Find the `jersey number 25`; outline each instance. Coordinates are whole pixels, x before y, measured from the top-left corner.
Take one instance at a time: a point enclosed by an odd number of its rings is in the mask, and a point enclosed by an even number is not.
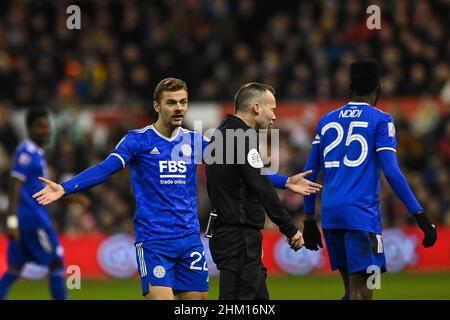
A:
[[[345,146],[349,147],[352,142],[356,142],[360,143],[361,147],[361,152],[356,160],[349,160],[345,154],[343,161],[345,166],[352,167],[356,167],[362,164],[366,158],[368,153],[368,144],[366,140],[362,135],[358,134],[353,134],[353,130],[355,127],[366,128],[368,127],[368,122],[360,121],[352,121],[349,126],[347,137],[345,142]],[[326,168],[340,167],[340,161],[325,161],[326,156],[329,152],[335,148],[342,142],[344,135],[344,130],[342,126],[337,122],[330,122],[323,127],[321,131],[322,136],[330,129],[334,129],[337,131],[337,135],[336,139],[329,144],[323,151],[324,165],[325,169]]]

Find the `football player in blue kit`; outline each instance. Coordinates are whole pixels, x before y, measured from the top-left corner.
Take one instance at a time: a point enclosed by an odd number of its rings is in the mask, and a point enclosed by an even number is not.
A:
[[[386,272],[386,264],[383,246],[381,210],[379,200],[381,167],[390,186],[405,205],[424,233],[423,246],[428,247],[433,246],[437,238],[436,228],[428,219],[422,207],[416,199],[399,167],[396,155],[397,144],[394,121],[390,115],[375,108],[381,89],[379,67],[377,61],[361,61],[352,64],[350,70],[350,87],[353,97],[351,102],[323,116],[319,121],[305,170],[313,170],[313,174],[308,178],[315,182],[318,171],[323,170],[324,185],[321,202],[322,227],[332,269],[340,271],[345,287],[344,299],[371,299],[373,293],[367,284],[368,277],[372,274],[367,271],[369,266],[377,266],[381,272]],[[315,205],[315,195],[305,197],[305,220],[303,234],[306,249],[317,250],[322,244],[320,232],[314,219]]]
[[[48,142],[51,133],[50,114],[45,108],[37,108],[28,110],[26,117],[26,125],[29,137],[18,145],[15,153],[11,173],[9,193],[9,203],[7,221],[7,231],[9,239],[7,260],[8,264],[8,269],[0,281],[0,299],[5,299],[13,283],[19,279],[22,267],[28,262],[33,262],[49,267],[48,281],[51,295],[54,299],[65,300],[67,296],[64,279],[63,251],[46,210],[43,205],[39,204],[32,198],[33,194],[42,189],[44,185],[37,177],[47,176],[47,165],[43,148]]]
[[[34,196],[40,204],[47,205],[62,197],[104,182],[108,177],[124,167],[129,167],[136,204],[134,220],[136,255],[141,279],[143,295],[148,299],[173,299],[175,294],[181,299],[206,299],[208,290],[208,271],[205,256],[205,251],[200,238],[200,230],[197,212],[197,188],[196,165],[202,162],[204,150],[209,141],[198,132],[184,129],[181,125],[188,108],[188,91],[185,81],[173,78],[166,78],[157,85],[154,94],[154,107],[158,115],[158,120],[153,124],[141,129],[129,131],[112,152],[104,161],[84,171],[72,179],[60,184],[45,179],[41,179],[47,186]],[[304,172],[291,177],[272,175],[271,179],[275,186],[288,189],[301,194],[308,194],[316,191],[304,177]]]

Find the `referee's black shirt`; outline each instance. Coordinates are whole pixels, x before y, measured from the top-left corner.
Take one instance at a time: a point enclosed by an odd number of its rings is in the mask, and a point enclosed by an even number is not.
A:
[[[222,164],[206,160],[207,190],[213,209],[217,210],[217,223],[227,225],[245,225],[262,229],[264,225],[266,212],[272,221],[279,226],[281,232],[289,238],[293,237],[298,230],[293,223],[292,219],[282,205],[269,178],[261,173],[262,162],[257,151],[257,143],[250,143],[251,139],[241,140],[230,134],[237,130],[256,137],[256,131],[239,118],[231,114],[221,124],[213,135],[205,154],[212,156],[219,154],[213,150],[219,150],[218,146],[222,147],[223,160]],[[230,143],[234,151],[234,161],[231,165],[226,163],[226,147]],[[245,151],[245,163],[237,164],[236,160],[238,152]],[[220,139],[216,136],[220,133],[224,144],[219,144]],[[228,133],[228,138],[226,129],[232,129]]]

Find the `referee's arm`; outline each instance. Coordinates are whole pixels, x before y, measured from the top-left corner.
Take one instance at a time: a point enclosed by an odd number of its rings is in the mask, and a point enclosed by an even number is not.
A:
[[[279,226],[280,230],[287,238],[291,239],[298,231],[293,222],[292,219],[282,205],[271,182],[267,176],[261,174],[261,169],[253,167],[247,161],[241,165],[244,179],[248,185],[255,191],[261,203],[272,221]]]

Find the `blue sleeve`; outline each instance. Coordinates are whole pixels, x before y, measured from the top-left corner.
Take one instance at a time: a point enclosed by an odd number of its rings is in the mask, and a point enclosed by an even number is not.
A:
[[[133,159],[136,155],[136,151],[138,146],[138,141],[134,132],[130,130],[119,142],[111,154],[112,155],[120,159],[123,167],[127,166]]]
[[[382,117],[378,123],[375,130],[375,139],[376,151],[390,150],[395,152],[397,145],[395,126],[394,120],[387,114],[383,114]]]
[[[65,195],[69,195],[75,192],[81,191],[89,188],[104,182],[113,174],[119,170],[123,168],[122,160],[115,156],[111,155],[105,159],[105,160],[98,164],[85,170],[70,180],[66,181],[61,184],[65,191]]]
[[[210,141],[211,140],[206,137],[202,135],[201,134],[202,141],[201,139],[202,147],[202,161],[204,164],[205,151]]]
[[[13,164],[11,172],[11,176],[12,176],[24,182],[26,182],[28,177],[33,170],[34,164],[34,160],[33,155],[24,150],[20,150],[22,151],[17,152],[15,156],[14,157]]]
[[[275,174],[273,173],[269,173],[267,176],[272,183],[275,188],[282,189],[286,189],[286,185],[288,178],[287,176]]]
[[[305,178],[313,182],[316,182],[318,174],[321,168],[320,155],[320,139],[317,134],[314,140],[313,140],[311,149],[305,166],[304,171],[313,170],[313,172]],[[314,215],[315,211],[316,194],[312,194],[308,196],[304,196],[304,213],[310,215]]]
[[[400,170],[395,152],[388,150],[384,150],[377,153],[377,155],[387,181],[393,190],[400,200],[404,203],[408,210],[410,214],[414,215],[416,213],[424,210],[418,202],[408,184],[406,179]]]

